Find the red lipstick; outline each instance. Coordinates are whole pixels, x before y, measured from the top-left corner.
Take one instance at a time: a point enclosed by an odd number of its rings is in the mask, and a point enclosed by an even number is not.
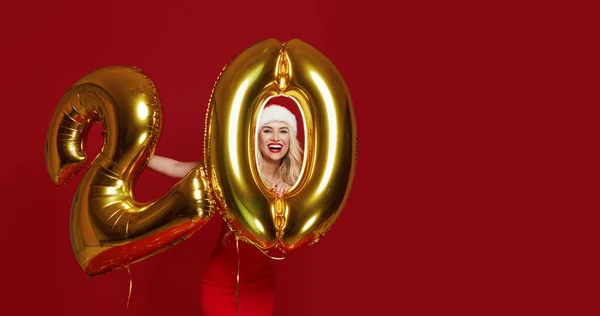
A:
[[[268,143],[267,148],[268,146],[269,151],[273,153],[278,153],[282,151],[283,145],[279,143],[275,142],[270,142],[272,143]]]

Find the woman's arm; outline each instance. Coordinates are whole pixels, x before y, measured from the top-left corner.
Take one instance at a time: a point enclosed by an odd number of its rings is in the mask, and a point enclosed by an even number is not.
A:
[[[197,166],[201,162],[182,162],[172,159],[160,156],[153,155],[149,161],[147,166],[151,169],[162,174],[172,177],[177,178],[182,178],[186,176],[193,168]]]

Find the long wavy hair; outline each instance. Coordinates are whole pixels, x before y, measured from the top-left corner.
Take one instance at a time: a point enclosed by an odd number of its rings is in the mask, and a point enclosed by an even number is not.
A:
[[[299,177],[303,161],[303,150],[297,138],[290,132],[290,142],[288,151],[284,157],[282,158],[280,166],[276,172],[276,176],[281,179],[291,187],[295,184]],[[261,167],[262,169],[263,158],[257,143],[256,146],[256,160],[260,171]],[[233,231],[229,231],[222,237],[222,242],[224,246],[228,246],[228,241],[229,237],[233,236]]]
[[[290,132],[290,142],[288,151],[284,157],[282,158],[280,166],[276,172],[276,176],[281,179],[290,186],[294,185],[298,179],[301,169],[303,161],[303,151],[297,138]],[[256,148],[256,159],[259,169],[262,169],[263,159],[262,155],[259,149],[260,148]]]

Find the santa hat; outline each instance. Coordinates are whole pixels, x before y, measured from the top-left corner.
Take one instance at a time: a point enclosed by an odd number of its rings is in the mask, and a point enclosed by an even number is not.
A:
[[[297,136],[297,123],[295,115],[284,107],[277,105],[271,105],[264,108],[261,114],[260,119],[258,126],[258,129],[262,128],[266,124],[273,122],[281,122],[285,123],[290,127],[292,132],[294,136]]]

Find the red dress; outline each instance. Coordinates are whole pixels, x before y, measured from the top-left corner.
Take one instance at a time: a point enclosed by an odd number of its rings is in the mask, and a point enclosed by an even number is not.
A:
[[[236,315],[236,280],[238,260],[234,234],[229,234],[227,238],[227,245],[223,245],[223,236],[230,230],[223,224],[218,242],[210,257],[201,279],[200,293],[202,310],[205,316],[219,316]],[[240,240],[239,244],[240,266],[240,279],[238,301],[238,316],[261,316],[272,315],[274,304],[274,294],[273,265],[272,260],[251,245]]]

